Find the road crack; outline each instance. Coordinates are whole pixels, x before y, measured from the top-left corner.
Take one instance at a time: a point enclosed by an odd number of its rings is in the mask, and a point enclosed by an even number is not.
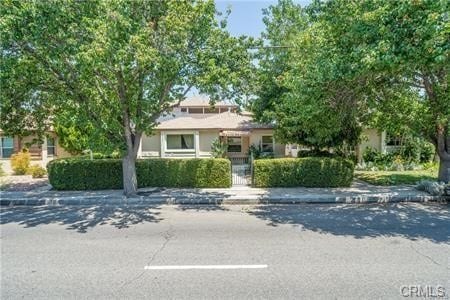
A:
[[[163,251],[169,242],[175,235],[172,224],[170,224],[169,227],[170,228],[162,233],[161,234],[165,240],[159,249],[153,253],[153,254],[150,258],[148,263],[147,266],[151,265],[151,264],[157,256],[157,255]]]
[[[169,242],[175,235],[175,229],[174,231],[173,226],[170,222],[169,224],[169,228],[166,230],[160,233],[160,235],[164,238],[164,242],[162,244],[151,256],[148,261],[147,265],[151,265],[151,264],[154,260],[166,247]],[[145,270],[144,270],[131,279],[125,282],[120,286],[119,290],[122,290],[123,288],[140,279],[146,272]]]
[[[410,243],[410,248],[415,252],[421,256],[427,259],[436,265],[441,266],[442,268],[442,264],[441,264],[436,261],[431,257],[419,251],[411,244]],[[450,268],[446,267],[448,268],[445,268],[449,270]]]

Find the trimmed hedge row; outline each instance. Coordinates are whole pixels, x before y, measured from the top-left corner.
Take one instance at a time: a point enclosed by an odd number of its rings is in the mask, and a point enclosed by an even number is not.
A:
[[[216,188],[231,187],[231,165],[229,160],[225,159],[146,159],[136,161],[137,182],[139,187],[181,187]],[[123,188],[122,176],[122,161],[118,159],[105,159],[91,160],[70,158],[53,160],[47,165],[49,181],[53,188],[60,190],[87,190],[110,189],[119,189]]]
[[[255,160],[254,163],[253,185],[256,187],[294,187],[298,186],[307,187],[343,187],[350,186],[353,178],[354,165],[352,161],[339,158],[315,157],[309,157],[307,158],[292,158],[270,159]]]

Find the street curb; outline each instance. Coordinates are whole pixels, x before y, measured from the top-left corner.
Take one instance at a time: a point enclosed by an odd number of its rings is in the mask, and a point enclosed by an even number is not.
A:
[[[157,197],[159,196],[147,197],[143,196],[131,198],[119,197],[107,198],[109,197],[64,197],[60,198],[48,197],[26,197],[10,199],[0,199],[0,206],[67,206],[100,205],[104,206],[135,205],[139,206],[152,205],[254,205],[263,204],[267,205],[274,204],[363,204],[386,203],[413,202],[438,202],[449,203],[450,196],[412,195],[387,195],[367,195],[345,196],[329,196],[323,195],[303,197],[299,196],[268,197],[260,196],[231,196],[226,198],[210,197],[203,196],[199,198],[187,197],[183,196],[177,197]]]

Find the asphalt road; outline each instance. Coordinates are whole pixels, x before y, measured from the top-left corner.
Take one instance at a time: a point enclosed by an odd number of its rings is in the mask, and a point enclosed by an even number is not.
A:
[[[438,288],[445,289],[447,299],[450,292],[450,209],[448,205],[391,204],[387,205],[290,205],[253,207],[243,206],[164,206],[151,208],[125,207],[37,207],[7,208],[1,210],[1,299],[198,299],[245,299],[249,298],[292,299],[414,299],[415,287],[422,287],[422,292],[437,293]]]

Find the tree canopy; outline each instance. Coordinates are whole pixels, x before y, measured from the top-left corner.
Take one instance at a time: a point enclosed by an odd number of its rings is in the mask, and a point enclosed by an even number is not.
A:
[[[269,118],[278,125],[277,133],[283,140],[318,147],[334,147],[344,144],[355,145],[364,126],[376,125],[380,130],[390,126],[396,130],[411,129],[435,144],[441,161],[440,180],[448,181],[450,164],[450,97],[448,82],[450,37],[449,6],[447,1],[422,0],[380,1],[356,1],[335,0],[331,1],[315,1],[305,8],[301,8],[288,1],[281,1],[267,12],[268,16],[267,33],[270,43],[275,44],[281,42],[269,37],[274,27],[287,32],[284,25],[289,22],[276,15],[285,9],[298,12],[295,18],[290,17],[290,13],[285,13],[284,17],[293,20],[294,33],[281,41],[287,48],[281,51],[269,48],[270,54],[263,56],[260,68],[261,76],[274,89],[279,89],[276,93],[265,93],[266,88],[257,91],[258,99],[254,105],[256,114],[261,118]],[[265,67],[270,62],[277,66]],[[278,74],[273,69],[281,70]]]
[[[212,1],[147,1],[143,0],[127,1],[123,0],[107,1],[102,0],[84,1],[18,1],[6,0],[0,4],[2,18],[0,22],[2,66],[1,91],[2,129],[8,133],[15,134],[23,119],[29,119],[33,126],[27,127],[42,132],[48,124],[54,124],[56,129],[69,136],[67,143],[81,132],[86,139],[85,143],[91,147],[99,147],[122,150],[124,154],[124,187],[126,195],[136,192],[135,161],[142,134],[151,134],[159,116],[169,111],[173,105],[182,100],[192,88],[209,95],[213,101],[221,97],[237,100],[246,93],[247,85],[245,81],[251,71],[250,57],[247,51],[249,40],[242,37],[233,37],[225,30],[226,16],[219,16]],[[50,117],[52,122],[39,122],[41,116]]]

